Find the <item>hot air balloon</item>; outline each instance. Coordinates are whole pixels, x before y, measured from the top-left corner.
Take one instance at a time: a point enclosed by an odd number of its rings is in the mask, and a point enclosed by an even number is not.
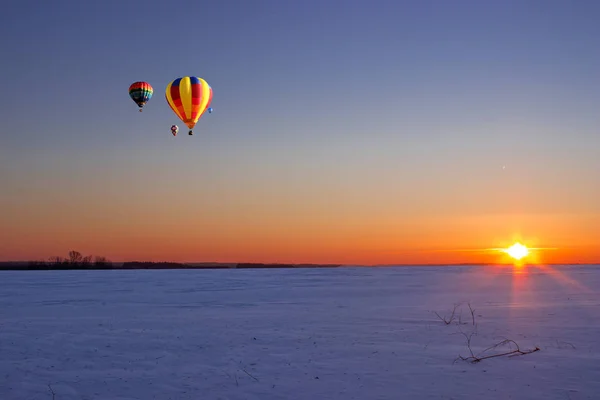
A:
[[[193,76],[185,76],[174,80],[167,85],[165,94],[167,102],[176,115],[190,128],[189,135],[193,135],[192,129],[211,103],[213,93],[211,88],[204,79]]]
[[[213,109],[212,108],[208,108],[208,113],[212,113]]]
[[[138,106],[141,113],[142,109],[146,103],[150,100],[153,94],[153,88],[148,82],[144,82],[138,81],[130,85],[129,90],[129,94],[132,99]]]
[[[176,136],[178,132],[179,129],[177,125],[172,125],[171,127],[171,131],[174,137],[175,136]]]

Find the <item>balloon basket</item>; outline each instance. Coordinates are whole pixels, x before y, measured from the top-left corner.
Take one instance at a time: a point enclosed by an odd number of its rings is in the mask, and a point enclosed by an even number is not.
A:
[[[139,111],[140,112],[142,112],[144,110],[140,108]]]
[[[193,132],[191,129],[188,134],[191,136],[192,134],[193,136]]]

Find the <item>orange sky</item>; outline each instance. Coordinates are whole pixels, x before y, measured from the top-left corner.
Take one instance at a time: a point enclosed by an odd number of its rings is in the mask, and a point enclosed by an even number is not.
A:
[[[364,198],[335,205],[320,201],[302,204],[296,202],[269,204],[242,198],[219,202],[215,199],[196,202],[184,197],[171,201],[158,196],[150,200],[116,198],[101,202],[58,195],[54,200],[49,195],[44,203],[34,199],[16,204],[4,220],[1,234],[0,255],[2,260],[44,259],[53,255],[66,255],[72,248],[86,254],[103,255],[115,261],[139,260],[250,262],[381,264],[507,262],[506,255],[485,249],[508,246],[518,240],[530,247],[551,247],[556,249],[534,251],[528,260],[546,263],[592,263],[600,261],[600,238],[596,230],[600,223],[600,214],[467,214],[452,216],[439,211],[428,214],[423,210],[392,207],[392,202],[372,201]]]
[[[182,157],[176,165],[166,165],[147,156],[135,160],[136,168],[125,168],[118,160],[109,165],[98,160],[81,157],[71,161],[55,158],[32,160],[14,174],[15,180],[7,180],[0,201],[0,260],[46,259],[51,256],[65,255],[72,249],[88,254],[105,256],[114,261],[140,260],[373,264],[422,263],[498,262],[507,260],[499,253],[479,250],[508,246],[518,240],[530,247],[551,247],[556,249],[536,252],[535,260],[547,263],[600,263],[600,188],[595,171],[600,170],[599,158],[581,156],[577,168],[551,164],[532,151],[521,160],[513,159],[509,169],[504,170],[493,163],[485,163],[479,153],[442,153],[435,159],[385,157],[377,169],[364,161],[308,168],[301,163],[283,162],[284,156],[274,152],[272,158],[239,159],[197,158],[197,149],[164,149]],[[302,157],[302,147],[293,150]]]
[[[126,169],[118,164],[100,169],[94,161],[80,164],[77,170],[65,162],[36,160],[17,172],[18,179],[8,182],[0,199],[0,260],[27,260],[67,254],[72,249],[88,254],[105,256],[114,261],[145,260],[240,262],[335,263],[353,264],[468,263],[509,261],[500,253],[480,250],[508,246],[518,240],[530,247],[549,247],[557,249],[536,251],[529,259],[545,263],[600,263],[600,203],[600,189],[594,169],[587,168],[581,173],[571,170],[572,179],[559,167],[540,168],[531,154],[521,163],[513,160],[510,171],[484,164],[479,156],[469,161],[469,155],[455,154],[452,159],[414,160],[384,171],[355,163],[346,163],[343,168],[303,169],[294,164],[252,163],[239,163],[234,171],[230,160],[201,159],[195,168],[185,169],[186,158],[170,168],[150,159],[147,168]],[[451,169],[443,168],[461,158]],[[181,153],[183,149],[164,150]]]

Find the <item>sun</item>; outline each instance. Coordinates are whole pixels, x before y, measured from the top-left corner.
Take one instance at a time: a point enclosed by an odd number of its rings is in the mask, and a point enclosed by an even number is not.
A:
[[[527,247],[517,242],[508,248],[503,251],[506,253],[514,259],[518,261],[529,255],[529,251]]]

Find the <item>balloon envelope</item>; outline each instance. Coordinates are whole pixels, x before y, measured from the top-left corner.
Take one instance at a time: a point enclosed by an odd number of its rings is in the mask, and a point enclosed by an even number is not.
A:
[[[130,85],[129,90],[129,95],[133,101],[137,104],[140,109],[152,98],[153,92],[153,88],[148,82],[138,81]]]
[[[171,127],[171,131],[174,137],[175,136],[176,136],[178,132],[179,129],[177,125],[172,125]]]
[[[191,130],[209,106],[212,100],[212,89],[204,79],[193,76],[185,76],[187,77],[178,78],[174,80],[167,85],[165,94],[167,102],[173,111],[188,127]]]

